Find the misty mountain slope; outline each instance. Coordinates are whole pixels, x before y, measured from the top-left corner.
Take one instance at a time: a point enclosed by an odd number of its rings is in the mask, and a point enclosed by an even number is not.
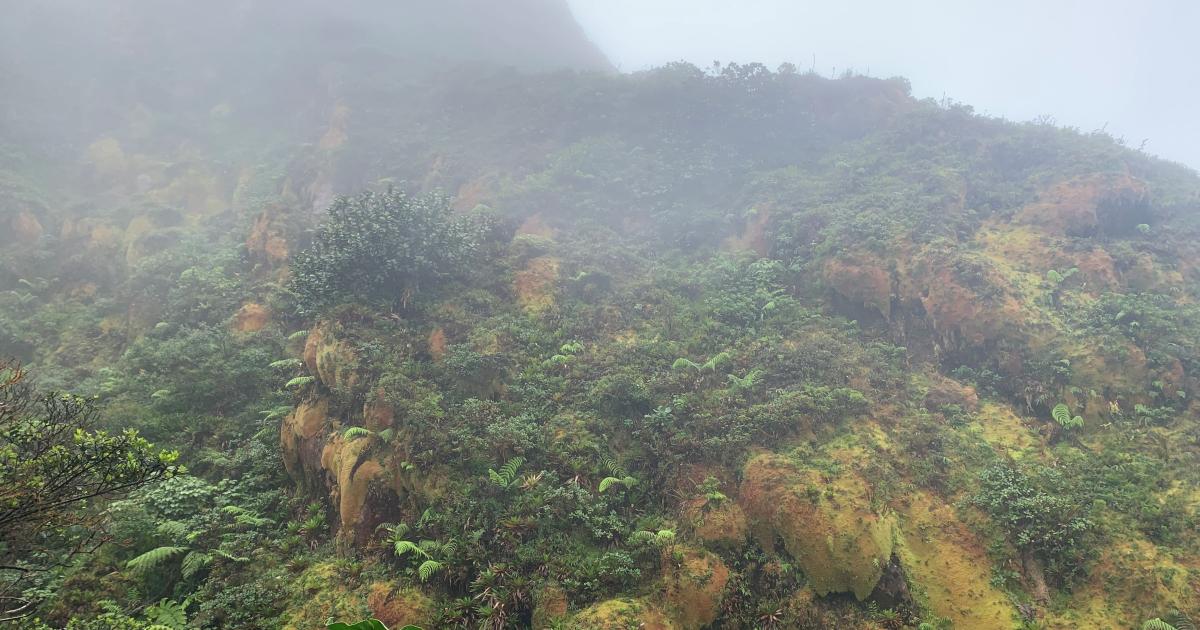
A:
[[[1151,619],[1200,619],[1200,539],[1196,530],[1200,332],[1200,176],[1121,146],[1107,136],[978,117],[965,105],[913,100],[903,79],[831,78],[752,65],[699,69],[683,63],[632,75],[612,74],[557,3],[520,3],[545,19],[486,41],[477,34],[508,22],[454,3],[423,6],[418,28],[374,4],[323,21],[323,7],[248,3],[227,17],[194,9],[200,35],[162,28],[181,8],[106,14],[127,50],[162,52],[164,61],[130,75],[120,54],[77,68],[101,98],[53,101],[54,84],[6,66],[3,79],[41,85],[6,106],[0,158],[0,353],[25,362],[43,385],[98,396],[110,428],[134,427],[154,442],[180,450],[190,473],[109,504],[112,543],[38,584],[42,621],[147,626],[161,601],[183,602],[187,627],[318,628],[330,618],[442,627],[1131,628]],[[475,41],[512,57],[439,61],[442,43]],[[60,13],[26,8],[24,25]],[[434,47],[409,69],[392,61]],[[204,37],[227,37],[230,47],[218,54]],[[316,27],[318,47],[296,46]],[[44,31],[76,34],[82,21]]]

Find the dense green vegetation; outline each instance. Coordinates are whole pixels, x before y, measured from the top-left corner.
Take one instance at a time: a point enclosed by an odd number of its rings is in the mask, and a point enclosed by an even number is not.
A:
[[[1199,466],[1200,177],[1132,150],[1104,134],[978,117],[965,105],[913,100],[903,79],[825,78],[790,67],[673,65],[633,75],[447,65],[439,75],[390,71],[391,56],[330,54],[338,71],[274,95],[237,72],[236,50],[209,69],[236,86],[202,109],[144,95],[147,77],[100,96],[95,115],[50,133],[36,121],[70,113],[22,101],[0,136],[0,353],[27,368],[35,390],[0,386],[0,596],[31,602],[17,628],[310,628],[374,617],[391,627],[688,628],[1184,628],[1200,616]],[[67,468],[89,475],[55,512],[32,517]],[[152,16],[128,28],[134,40],[155,24]]]

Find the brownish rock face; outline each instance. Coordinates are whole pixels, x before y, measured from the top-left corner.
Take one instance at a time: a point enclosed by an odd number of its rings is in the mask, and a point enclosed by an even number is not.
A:
[[[247,333],[257,332],[261,330],[270,322],[271,316],[270,310],[264,306],[256,303],[246,303],[235,314],[231,325],[233,329],[238,332]]]

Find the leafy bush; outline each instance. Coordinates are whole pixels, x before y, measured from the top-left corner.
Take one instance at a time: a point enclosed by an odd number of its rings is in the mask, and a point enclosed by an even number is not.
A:
[[[417,293],[439,281],[462,274],[476,258],[486,227],[475,221],[451,217],[448,199],[441,196],[412,197],[400,191],[390,190],[384,193],[366,192],[354,197],[337,198],[328,210],[328,218],[309,247],[297,256],[292,267],[292,289],[297,297],[297,311],[303,315],[311,315],[349,299],[361,299],[395,308],[406,307]]]
[[[1064,583],[1086,570],[1087,561],[1091,558],[1098,533],[1096,524],[1089,518],[1092,503],[1084,497],[1075,496],[1056,470],[1040,470],[1035,477],[1005,465],[995,465],[980,473],[982,487],[974,499],[975,503],[987,511],[1006,533],[1013,545],[1023,552],[1030,553],[1045,563],[1046,573]]]

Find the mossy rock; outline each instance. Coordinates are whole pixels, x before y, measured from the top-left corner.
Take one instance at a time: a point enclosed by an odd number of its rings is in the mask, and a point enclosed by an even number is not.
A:
[[[619,598],[604,601],[593,605],[577,613],[564,627],[569,630],[673,630],[680,628],[662,611],[642,600]]]
[[[764,548],[773,549],[776,537],[782,540],[787,551],[801,567],[813,588],[820,595],[841,592],[853,593],[857,599],[863,600],[871,593],[892,556],[894,541],[893,517],[876,514],[871,508],[869,484],[857,473],[845,469],[837,474],[824,474],[817,470],[805,468],[785,456],[765,454],[752,457],[745,466],[739,500],[751,519],[754,534]]]
[[[725,589],[730,576],[730,571],[718,556],[703,550],[693,549],[682,549],[665,557],[664,573],[666,577],[666,607],[683,630],[697,630],[708,626],[719,616]]]
[[[352,347],[345,341],[335,337],[330,324],[322,322],[310,332],[304,349],[303,360],[309,372],[317,377],[325,386],[335,390],[342,389],[352,389],[358,380],[358,358]]]

